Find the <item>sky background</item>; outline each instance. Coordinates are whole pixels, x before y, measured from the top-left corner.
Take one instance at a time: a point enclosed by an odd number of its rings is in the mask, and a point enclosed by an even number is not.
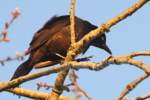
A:
[[[0,28],[1,32],[4,27],[5,22],[9,21],[11,18],[10,12],[16,7],[19,7],[21,11],[21,15],[12,25],[9,30],[9,36],[11,39],[10,43],[0,43],[0,59],[6,58],[8,56],[15,56],[16,51],[22,52],[28,47],[34,33],[41,28],[44,23],[54,15],[62,15],[69,14],[70,0],[10,0],[0,0]],[[150,39],[150,27],[149,29],[150,24],[149,20],[150,16],[150,4],[148,3],[134,14],[123,21],[116,25],[111,28],[109,33],[107,33],[107,43],[111,49],[114,56],[121,55],[125,55],[133,52],[140,51],[145,51],[150,50],[150,45],[149,47]],[[103,70],[97,72],[93,71],[85,70],[80,70],[77,72],[79,77],[78,83],[93,97],[93,100],[114,100],[119,95],[126,85],[141,75],[143,75],[143,71],[142,71],[135,67],[130,65],[125,64],[123,65],[111,65]],[[98,26],[121,12],[129,7],[138,0],[80,0],[76,0],[76,15],[81,18],[89,21],[93,24]],[[13,61],[11,62],[7,62],[4,67],[0,65],[0,82],[8,81],[14,72],[17,67],[21,62],[17,61]],[[140,96],[146,93],[150,92],[149,86],[150,82],[150,77],[144,81],[135,89],[127,96],[130,98]],[[98,49],[92,46],[86,53],[84,56],[94,55],[95,57],[90,61],[96,62],[101,60],[109,56],[105,51]],[[56,76],[57,75],[50,75],[45,77],[44,77],[28,82],[24,83],[22,86],[26,88],[31,88],[36,91],[36,83],[40,81],[46,82],[52,85]],[[19,99],[18,97],[6,92],[0,93],[0,99],[15,100]],[[146,64],[150,65],[150,57],[137,57],[138,60],[143,60]],[[64,92],[63,96],[65,95],[73,97],[74,95],[71,93]],[[30,99],[22,97],[21,96],[20,100],[30,100]],[[87,100],[84,96],[81,100]],[[35,72],[39,70],[34,70],[31,72]],[[40,90],[45,92],[45,89]],[[70,81],[66,81],[67,84]]]

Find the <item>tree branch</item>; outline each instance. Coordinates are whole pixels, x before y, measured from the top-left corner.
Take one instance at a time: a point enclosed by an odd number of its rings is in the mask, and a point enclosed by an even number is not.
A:
[[[82,47],[84,47],[86,45],[92,40],[97,37],[100,36],[104,33],[108,31],[109,31],[110,28],[116,24],[123,20],[129,16],[130,16],[139,9],[146,3],[150,0],[139,0],[139,1],[129,8],[113,18],[109,20],[103,24],[98,28],[90,32],[85,36],[78,42],[74,45],[74,50],[72,50],[73,54],[76,55],[80,53],[82,49]]]
[[[84,46],[86,45],[92,40],[97,37],[102,35],[103,33],[108,31],[111,27],[124,19],[131,15],[140,8],[146,3],[150,0],[139,0],[138,2],[123,12],[117,16],[113,18],[112,19],[107,21],[106,23],[102,25],[98,28],[92,31],[85,36],[79,41],[78,42],[71,45],[68,52],[64,63],[72,61],[76,56],[77,55],[81,53]],[[64,91],[61,88],[63,85],[65,79],[69,71],[69,69],[59,73],[56,79],[55,83],[55,87],[54,87],[49,100],[53,98],[53,100],[57,100],[59,96]]]
[[[0,38],[0,41],[1,42],[9,42],[10,40],[8,37],[8,30],[9,28],[13,23],[17,17],[21,14],[19,8],[16,7],[13,11],[12,9],[11,16],[12,14],[12,18],[8,23],[7,21],[3,30],[0,34],[0,37],[2,36],[2,38]]]
[[[4,91],[7,91],[19,95],[19,96],[24,96],[29,98],[32,98],[32,99],[45,100],[50,95],[48,93],[39,92],[39,91],[32,91],[32,90],[24,89],[24,88],[13,88],[13,89],[8,89]],[[69,97],[60,96],[59,100],[77,100],[77,99],[69,98]],[[78,100],[80,100],[78,99]]]
[[[150,98],[150,93],[148,93],[146,94],[142,95],[144,96],[138,97],[134,100],[145,100],[149,98]]]
[[[150,76],[147,74],[145,74],[143,75],[142,76],[137,78],[137,79],[132,82],[128,84],[124,90],[123,92],[122,90],[122,93],[120,95],[117,99],[117,100],[121,100],[131,91],[140,83],[144,80]],[[140,100],[146,100],[144,99],[137,99]]]
[[[150,52],[146,51],[148,52],[139,52],[137,56],[137,53],[133,53],[126,56],[110,57],[109,57],[103,61],[99,62],[100,63],[84,62],[74,62],[76,61],[69,62],[64,64],[59,67],[54,66],[54,67],[49,68],[46,70],[41,71],[36,73],[26,75],[13,80],[8,82],[0,82],[0,91],[2,91],[11,87],[14,86],[18,85],[24,82],[38,78],[42,76],[48,75],[50,74],[59,72],[63,70],[69,69],[70,67],[77,70],[80,69],[88,69],[98,71],[103,69],[104,68],[105,68],[111,64],[131,64],[141,69],[148,74],[150,74],[150,67],[139,61],[135,60],[133,60],[131,55],[134,55],[134,57],[145,55],[150,55]]]
[[[71,0],[70,14],[70,23],[71,37],[71,44],[75,43],[75,39],[76,41],[75,36],[75,0]]]
[[[75,0],[71,0],[70,16],[70,25],[71,39],[71,46],[69,48],[69,52],[68,50],[67,55],[64,61],[64,63],[74,60],[74,59],[76,55],[72,54],[72,49],[74,48],[72,48],[75,43],[75,20],[74,16],[75,18],[74,14],[75,16],[75,10],[74,12],[75,8],[74,10],[75,6]],[[58,74],[56,78],[54,88],[53,87],[51,95],[47,98],[49,99],[46,100],[57,100],[61,94],[62,94],[63,90],[62,88],[66,77],[68,75],[69,69],[65,69],[67,70],[62,71],[59,73]]]
[[[10,88],[10,87],[18,85],[24,82],[38,78],[42,76],[45,76],[50,74],[60,72],[58,71],[64,70],[64,67],[66,66],[61,66],[63,67],[53,67],[52,69],[52,67],[46,70],[41,71],[36,73],[26,75],[15,79],[8,82],[0,82],[0,91],[4,90],[5,89]],[[66,68],[67,70],[67,67]]]
[[[128,90],[125,90],[120,98],[123,98],[124,94],[125,95],[132,89],[145,78],[149,76],[145,76],[150,74],[150,68],[142,62],[133,59],[131,58],[140,55],[150,55],[148,51],[148,54],[135,54],[127,56],[110,57],[107,59],[99,63],[93,63],[87,62],[89,63],[83,62],[71,62],[76,56],[77,55],[81,53],[84,46],[86,45],[92,40],[108,31],[114,25],[118,23],[126,18],[131,15],[140,8],[146,3],[150,0],[139,0],[138,2],[120,14],[113,18],[109,20],[98,28],[90,32],[79,41],[75,43],[75,36],[73,36],[75,32],[71,32],[72,35],[70,36],[74,39],[71,39],[72,43],[67,54],[67,56],[63,65],[59,67],[51,68],[48,69],[40,72],[27,75],[23,76],[8,82],[1,82],[0,85],[0,91],[6,90],[6,89],[12,92],[13,91],[18,88],[11,89],[7,89],[9,88],[16,85],[20,84],[26,81],[30,80],[43,76],[54,73],[60,72],[57,77],[55,83],[52,93],[49,95],[47,100],[58,100],[59,98],[59,97],[63,91],[62,87],[64,83],[65,79],[68,74],[70,67],[74,68],[75,69],[79,69],[84,68],[94,70],[100,70],[111,64],[126,64],[126,63],[134,65],[139,68],[143,70],[147,73],[146,75],[139,79],[135,80],[134,85],[132,83],[132,86],[130,88],[130,84],[127,86],[129,86]],[[27,93],[25,92],[21,92],[21,90],[20,90],[20,94],[24,95]],[[17,89],[15,93],[19,92]],[[74,27],[73,23],[71,27]],[[74,28],[72,30],[76,31],[74,29]],[[122,99],[117,99],[120,100]]]

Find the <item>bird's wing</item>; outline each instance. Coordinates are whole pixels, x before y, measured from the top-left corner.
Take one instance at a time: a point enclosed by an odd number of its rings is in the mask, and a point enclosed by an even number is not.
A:
[[[36,49],[40,47],[45,43],[47,42],[49,38],[51,33],[48,33],[51,31],[49,29],[45,29],[41,31],[40,32],[35,34],[35,37],[34,35],[32,42],[31,40],[29,51],[31,52]]]
[[[62,29],[62,28],[67,26],[68,24],[69,26],[69,22],[65,22],[61,20],[59,21],[55,22],[57,23],[52,23],[51,25],[51,23],[48,25],[48,23],[45,23],[49,26],[44,26],[45,27],[41,28],[37,33],[36,32],[30,44],[29,52],[30,50],[30,52],[34,50],[35,50],[40,47],[44,44],[50,39],[52,39],[50,38],[54,36],[52,35],[58,34],[56,33]]]

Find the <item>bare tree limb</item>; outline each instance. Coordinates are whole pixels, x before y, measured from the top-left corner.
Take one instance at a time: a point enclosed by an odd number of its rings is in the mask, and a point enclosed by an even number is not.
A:
[[[1,38],[0,39],[0,42],[9,42],[10,40],[8,37],[8,30],[9,28],[17,17],[21,14],[20,11],[20,9],[16,7],[11,13],[12,17],[12,19],[8,22],[6,23],[4,28],[2,32],[0,34],[0,38],[1,36],[3,37]]]
[[[98,63],[86,62],[74,62],[76,61],[69,62],[64,64],[59,67],[53,67],[49,68],[46,70],[41,71],[36,73],[26,75],[13,80],[8,82],[0,82],[0,91],[2,91],[13,86],[15,86],[27,81],[32,80],[36,78],[54,73],[56,73],[63,70],[69,69],[70,67],[77,70],[80,69],[88,69],[97,71],[101,70],[111,64],[131,64],[141,69],[145,72],[149,74],[150,74],[150,67],[139,61],[133,60],[134,59],[130,58],[130,55],[134,55],[135,53],[131,54],[130,54],[126,56],[112,57],[110,57],[106,59],[105,60]],[[146,52],[145,53],[144,55],[144,52],[140,52],[142,53],[138,55],[135,56],[147,55],[146,54],[149,55],[150,53]]]
[[[56,79],[54,87],[51,94],[47,96],[46,100],[59,100],[59,96],[62,94],[63,90],[62,88],[66,77],[68,74],[70,68],[79,69],[84,68],[94,70],[100,70],[107,67],[108,65],[113,64],[130,64],[134,65],[139,68],[143,70],[146,74],[140,78],[136,80],[131,84],[129,84],[125,91],[124,90],[120,97],[121,98],[122,98],[127,94],[138,84],[144,79],[148,77],[149,74],[150,76],[150,68],[146,65],[143,62],[132,59],[133,57],[141,55],[149,55],[149,53],[147,54],[141,54],[139,53],[131,55],[126,56],[110,57],[107,59],[99,63],[81,62],[75,63],[77,62],[72,62],[76,56],[82,52],[83,47],[89,43],[92,40],[108,31],[114,25],[118,23],[126,18],[131,15],[140,8],[146,3],[150,0],[139,0],[138,2],[123,12],[113,18],[109,20],[98,28],[90,32],[79,41],[75,43],[75,35],[74,24],[73,24],[69,27],[72,27],[72,31],[74,30],[74,32],[70,32],[72,33],[71,38],[72,43],[70,47],[66,57],[63,65],[59,67],[51,68],[48,69],[40,72],[31,74],[24,76],[18,78],[8,82],[1,82],[0,85],[0,91],[6,90],[12,91],[16,89],[17,88],[11,89],[7,89],[11,87],[22,83],[26,81],[30,80],[43,76],[50,74],[59,72],[59,73]],[[7,39],[5,35],[7,31],[6,29],[5,32],[4,37],[7,41]],[[72,7],[74,7],[74,1],[72,0]],[[72,22],[70,23],[73,23],[74,18],[72,18]],[[23,94],[24,92],[19,92]],[[119,99],[117,100],[122,100],[120,99]],[[17,89],[16,92],[17,94]]]
[[[19,61],[24,59],[25,54],[24,53],[16,52],[16,53],[15,57],[12,57],[8,56],[7,58],[1,59],[0,58],[0,63],[3,67],[4,66],[6,62],[17,60]]]
[[[146,51],[144,52],[135,52],[130,54],[129,56],[132,58],[138,56],[149,56],[150,55],[150,51]]]
[[[101,35],[105,32],[109,31],[110,28],[116,24],[123,20],[129,16],[130,16],[139,9],[146,3],[150,0],[139,0],[139,1],[129,8],[113,18],[109,20],[102,25],[98,28],[90,32],[85,36],[78,42],[74,45],[74,50],[72,50],[73,54],[76,55],[80,53],[82,49],[82,46],[83,48],[85,44],[86,46],[89,42],[90,41],[97,37]]]
[[[71,0],[70,16],[70,25],[71,39],[71,46],[69,48],[69,52],[68,50],[67,55],[64,61],[64,63],[74,60],[74,59],[76,55],[73,54],[72,51],[73,48],[72,48],[75,43],[75,19],[74,17],[75,13],[74,9],[75,11],[74,7],[75,9],[75,0]],[[66,77],[68,75],[69,69],[65,69],[67,70],[62,71],[59,73],[58,74],[56,78],[54,88],[53,87],[51,95],[47,98],[49,99],[46,100],[58,100],[59,96],[62,94],[63,90],[62,88]]]
[[[75,43],[75,39],[76,41],[75,36],[75,0],[71,0],[71,4],[69,5],[71,5],[70,10],[70,23],[71,37],[71,44]]]
[[[146,93],[148,94],[144,94],[143,96],[135,98],[135,100],[145,100],[149,98],[150,98],[150,93]]]
[[[64,63],[72,61],[76,56],[77,55],[82,51],[83,47],[89,43],[90,41],[97,37],[102,35],[105,32],[109,31],[110,28],[114,25],[131,15],[140,8],[146,3],[150,0],[139,0],[138,2],[123,12],[117,16],[113,18],[112,19],[107,21],[106,23],[102,25],[98,28],[92,31],[85,36],[79,41],[78,42],[71,45],[71,47],[70,47],[68,52]],[[57,100],[59,96],[64,91],[61,88],[63,85],[65,79],[69,71],[69,69],[59,73],[56,79],[55,84],[55,88],[54,86],[52,93],[50,94],[52,94],[48,100],[53,99],[53,100]]]
[[[132,82],[128,84],[124,90],[124,92],[123,90],[119,97],[117,97],[117,100],[121,100],[131,91],[140,83],[144,80],[150,76],[147,74],[145,74],[143,75],[142,76],[137,78],[137,79]],[[140,100],[146,100],[144,99],[137,99]]]
[[[15,86],[27,81],[32,80],[39,77],[47,75],[54,73],[56,73],[64,69],[64,66],[60,67],[56,67],[50,68],[48,70],[44,70],[37,73],[29,74],[15,79],[11,81],[5,82],[0,82],[0,91],[4,90],[5,89],[9,88],[13,86]],[[66,68],[67,70],[67,67]]]
[[[87,100],[92,100],[92,97],[83,89],[82,88],[78,83],[77,81],[78,77],[75,72],[74,70],[70,70],[69,77],[69,78],[73,84],[73,92],[76,92],[74,93],[78,96],[76,97],[80,99],[83,95],[87,97],[89,99]]]
[[[44,100],[50,95],[47,93],[36,91],[34,91],[22,88],[12,88],[14,89],[10,89],[4,90],[21,96],[23,96],[34,99],[43,100]],[[68,97],[60,96],[59,100],[78,100],[80,99],[75,99]]]
[[[46,88],[44,89],[48,90],[54,87],[55,86],[50,85],[45,82],[38,82],[37,85],[37,90],[40,90],[40,88]],[[70,91],[69,87],[74,85],[72,84],[74,83],[69,83],[71,84],[66,84],[63,86],[63,90],[68,91],[66,92],[70,92]]]

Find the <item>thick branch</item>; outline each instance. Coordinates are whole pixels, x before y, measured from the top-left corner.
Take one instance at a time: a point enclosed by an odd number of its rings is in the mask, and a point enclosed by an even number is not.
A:
[[[64,70],[64,67],[67,69],[68,68],[64,66],[60,67],[56,67],[50,68],[46,70],[41,71],[36,73],[26,75],[13,80],[8,82],[1,82],[0,85],[0,91],[1,91],[7,88],[18,85],[22,83],[27,81],[32,80],[39,77],[48,75],[54,73],[56,73],[62,70]]]
[[[102,25],[98,28],[90,32],[85,36],[78,42],[74,45],[74,50],[72,52],[76,55],[80,53],[82,49],[82,47],[83,47],[89,43],[89,41],[90,41],[97,37],[101,35],[105,32],[109,31],[110,28],[116,24],[123,20],[129,16],[130,16],[136,11],[141,8],[144,4],[148,2],[150,0],[139,0],[138,2],[129,8],[113,18],[109,20]]]
[[[140,8],[147,2],[149,1],[147,0],[139,0],[138,2],[128,9],[122,13],[108,21],[104,24],[95,30],[92,31],[81,39],[79,42],[75,43],[72,45],[71,46],[67,54],[67,56],[65,60],[65,63],[73,60],[76,56],[77,55],[82,52],[82,48],[86,45],[92,40],[97,37],[103,34],[103,33],[108,31],[110,27],[111,28],[114,25],[121,21],[122,20],[126,18],[130,15],[134,13],[134,12]],[[67,74],[68,74],[69,70],[65,70],[65,71],[59,73],[56,79],[55,83],[55,87],[52,92],[53,95],[49,97],[54,97],[53,100],[57,100],[57,99],[62,92],[61,86],[62,87]]]
[[[76,61],[69,62],[64,64],[59,67],[53,67],[49,68],[46,70],[41,71],[36,73],[26,75],[13,80],[8,82],[1,82],[0,85],[0,91],[1,91],[12,86],[14,86],[30,80],[38,78],[42,76],[48,75],[54,73],[60,72],[60,71],[68,69],[70,67],[74,69],[88,69],[97,71],[101,70],[111,64],[131,64],[141,69],[147,73],[150,74],[150,67],[139,61],[135,60],[134,61],[130,55],[133,55],[137,53],[132,53],[134,54],[130,54],[126,56],[110,57],[106,59],[105,60],[98,63],[86,62],[74,62]],[[145,52],[145,55],[144,52],[141,52],[141,54],[139,53],[140,54],[135,56],[148,55],[150,54],[150,52]]]
[[[75,18],[74,14],[75,16],[75,10],[74,12],[75,8],[75,0],[71,0],[70,16],[70,24],[71,38],[71,45],[68,52],[67,51],[67,55],[65,59],[64,63],[74,60],[74,59],[76,55],[72,54],[71,49],[72,51],[73,44],[75,44],[75,20],[74,16]],[[63,91],[62,87],[64,83],[66,76],[68,75],[69,69],[65,69],[67,70],[62,71],[57,75],[55,83],[53,90],[51,94],[47,100],[57,100]]]
[[[132,59],[131,60],[129,56],[127,57],[118,57],[118,59],[112,59],[115,57],[110,57],[110,58],[106,60],[102,63],[95,64],[93,63],[87,67],[83,66],[75,66],[75,64],[73,65],[74,62],[73,61],[71,66],[71,62],[75,57],[77,55],[82,51],[82,46],[83,48],[85,44],[86,46],[90,41],[106,32],[114,25],[131,15],[137,10],[143,6],[143,5],[149,1],[150,0],[139,0],[138,2],[128,9],[123,12],[117,16],[108,21],[95,30],[92,31],[85,36],[78,42],[73,44],[69,50],[66,57],[65,62],[63,67],[59,67],[55,69],[55,68],[52,70],[47,70],[37,73],[27,75],[16,79],[9,82],[1,83],[0,86],[0,91],[1,91],[10,87],[24,82],[28,80],[34,79],[42,76],[47,75],[51,73],[55,73],[60,71],[62,72],[59,73],[55,83],[55,88],[54,88],[52,93],[51,93],[50,99],[53,100],[58,100],[59,96],[62,92],[63,91],[61,88],[63,85],[65,79],[68,73],[70,67],[88,68],[94,70],[99,70],[106,67],[109,64],[118,64],[127,63],[135,65],[141,69],[143,69],[146,73],[150,74],[150,68],[141,62]],[[54,99],[52,99],[51,98],[52,97],[54,97]],[[66,70],[65,71],[61,71],[62,70]]]
[[[34,99],[39,99],[37,100],[41,99],[39,100],[45,100],[49,95],[50,94],[41,92],[37,91],[34,91],[26,89],[20,88],[14,88],[12,89],[7,89],[6,91],[17,94],[18,95],[23,96]],[[78,100],[76,99],[70,98],[68,97],[60,96],[59,100]]]

